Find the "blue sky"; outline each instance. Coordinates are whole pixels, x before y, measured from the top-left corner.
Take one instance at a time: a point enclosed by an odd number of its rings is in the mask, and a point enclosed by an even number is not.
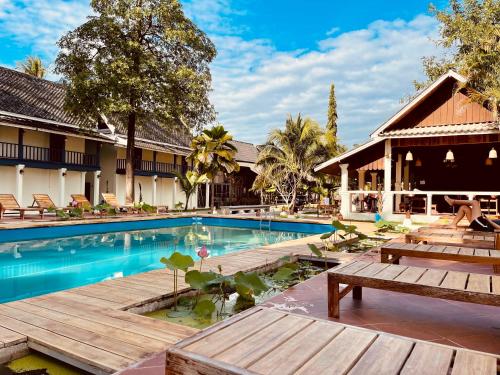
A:
[[[329,86],[332,81],[336,86],[339,115],[339,133],[341,142],[350,145],[364,141],[370,132],[399,108],[401,97],[412,92],[412,81],[423,77],[420,58],[424,56],[439,53],[430,39],[437,38],[438,24],[427,12],[428,2],[424,0],[344,1],[329,0],[183,0],[185,12],[212,38],[218,49],[218,56],[212,66],[213,82],[212,100],[218,113],[218,120],[234,133],[237,139],[257,143],[263,142],[272,128],[282,126],[288,114],[310,116],[321,124],[325,124]],[[51,65],[57,52],[56,42],[62,34],[83,22],[90,11],[88,0],[0,0],[0,64],[11,67],[30,54],[40,55],[47,64]],[[439,7],[445,6],[446,1],[433,1]]]

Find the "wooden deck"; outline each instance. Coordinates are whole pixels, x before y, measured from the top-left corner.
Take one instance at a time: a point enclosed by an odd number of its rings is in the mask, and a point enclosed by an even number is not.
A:
[[[167,353],[166,375],[197,374],[211,375],[230,374],[248,375],[253,374],[358,374],[362,375],[379,374],[389,375],[402,374],[464,375],[473,374],[496,375],[499,358],[493,355],[421,341],[333,322],[293,314],[262,307],[256,307],[207,329],[169,349]]]
[[[2,347],[11,346],[21,342],[27,342],[29,348],[42,352],[93,373],[110,373],[123,369],[140,360],[167,349],[180,340],[194,334],[197,330],[135,314],[126,310],[133,310],[139,306],[167,298],[173,294],[173,276],[171,271],[162,269],[127,277],[110,280],[99,283],[0,305],[0,353]],[[289,241],[289,246],[283,243],[206,259],[203,263],[204,270],[217,270],[217,266],[221,265],[224,274],[232,274],[238,271],[260,270],[274,268],[283,256],[310,255],[303,239],[295,241]],[[185,292],[190,288],[181,280],[178,287]]]
[[[432,244],[447,245],[454,245],[464,247],[482,248],[495,249],[495,240],[496,234],[485,232],[479,233],[475,232],[471,233],[462,231],[460,232],[450,233],[428,232],[413,232],[405,235],[405,239],[407,243],[412,243],[427,242]]]

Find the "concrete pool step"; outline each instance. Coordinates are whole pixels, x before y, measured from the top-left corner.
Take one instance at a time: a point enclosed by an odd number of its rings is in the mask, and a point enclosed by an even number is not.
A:
[[[163,321],[157,320],[125,311],[155,301],[161,301],[172,295],[174,279],[171,270],[161,269],[116,279],[108,280],[99,283],[0,305],[0,344],[20,340],[28,347],[93,373],[112,373],[123,369],[136,362],[169,348],[179,341],[196,333],[197,330]],[[287,244],[267,246],[259,249],[242,251],[205,259],[203,263],[203,269],[217,271],[217,266],[221,264],[224,274],[233,274],[239,271],[262,270],[274,267],[279,259],[286,255],[297,256],[311,254],[306,245],[310,240],[303,239],[299,241],[291,241]],[[179,291],[187,291],[189,287],[180,276],[179,283]],[[199,263],[195,263],[195,268],[199,268]]]

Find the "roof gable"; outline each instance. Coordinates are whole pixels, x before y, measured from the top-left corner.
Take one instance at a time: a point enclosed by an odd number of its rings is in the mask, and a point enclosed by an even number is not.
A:
[[[466,103],[466,96],[461,92],[454,93],[453,89],[457,82],[466,83],[466,78],[459,74],[450,70],[420,93],[410,102],[373,132],[371,136],[376,137],[387,131],[397,128],[403,127],[447,125],[489,121],[493,119],[491,112],[477,103]],[[422,111],[423,105],[431,102],[433,103]],[[409,120],[406,125],[402,125],[403,120]]]

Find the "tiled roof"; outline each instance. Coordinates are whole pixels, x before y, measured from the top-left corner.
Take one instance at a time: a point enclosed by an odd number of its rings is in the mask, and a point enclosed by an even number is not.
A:
[[[458,124],[449,125],[427,126],[393,130],[381,133],[380,136],[385,137],[414,136],[452,135],[471,134],[480,134],[485,133],[500,132],[499,126],[493,122],[484,122],[480,123]]]
[[[0,111],[52,121],[58,122],[74,126],[84,125],[81,120],[70,114],[63,109],[65,94],[65,88],[60,84],[46,80],[37,78],[24,73],[2,67],[0,67]]]
[[[19,117],[18,121],[23,121],[22,116],[30,117],[33,123],[37,118],[44,128],[61,130],[59,126],[78,127],[85,125],[89,127],[94,124],[86,124],[81,120],[64,110],[65,87],[61,84],[38,78],[11,69],[0,67],[0,111],[11,113]],[[148,140],[186,147],[190,145],[191,137],[188,131],[167,129],[163,128],[153,121],[137,128],[136,137]],[[126,128],[119,122],[110,121],[115,127],[116,133],[126,136]],[[11,116],[13,121],[16,116]]]
[[[257,159],[258,153],[258,149],[254,144],[250,143],[233,140],[229,142],[237,148],[236,161],[243,162],[251,163],[255,163]]]

